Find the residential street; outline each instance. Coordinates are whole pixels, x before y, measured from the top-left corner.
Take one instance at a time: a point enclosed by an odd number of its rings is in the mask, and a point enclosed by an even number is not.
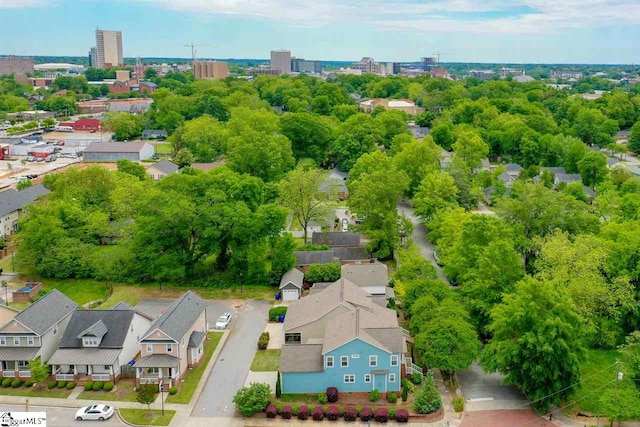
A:
[[[413,238],[414,243],[419,247],[423,257],[431,262],[437,271],[438,277],[446,283],[449,284],[449,283],[442,269],[437,263],[433,255],[433,251],[435,250],[435,246],[428,241],[426,228],[419,222],[412,209],[406,202],[402,201],[398,203],[398,212],[406,215],[414,225]]]
[[[75,412],[81,407],[75,408],[49,407],[31,406],[30,404],[29,408],[29,412],[47,412],[47,426],[52,427],[85,426],[88,424],[93,425],[94,423],[87,421],[78,421],[74,420]],[[125,426],[115,413],[114,416],[108,420],[101,422],[96,422],[100,427],[119,426]],[[0,405],[0,413],[11,412],[25,412],[25,406],[3,405]],[[87,401],[86,405],[88,405],[92,402]]]
[[[242,301],[243,307],[237,311],[232,311],[235,317],[230,334],[204,386],[201,396],[195,404],[191,416],[202,417],[233,417],[235,410],[232,400],[237,390],[243,387],[257,348],[257,341],[260,334],[264,329],[267,322],[267,317],[270,304],[265,301]],[[212,325],[215,319],[209,320]]]

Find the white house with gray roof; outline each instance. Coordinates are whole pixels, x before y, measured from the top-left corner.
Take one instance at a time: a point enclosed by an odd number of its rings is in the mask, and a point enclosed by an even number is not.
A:
[[[293,268],[285,273],[281,279],[279,288],[283,301],[298,300],[301,296],[304,283],[304,273],[296,268]]]
[[[148,329],[152,319],[148,316],[120,303],[110,309],[104,310],[77,310],[72,314],[70,322],[63,335],[58,349],[48,361],[58,381],[77,381],[81,383],[88,381],[116,381],[121,375],[122,366],[127,364],[134,359],[139,352],[138,338]]]
[[[135,363],[137,384],[162,384],[165,389],[180,385],[183,378],[189,368],[201,362],[204,355],[204,346],[209,328],[206,313],[206,302],[192,291],[188,291],[168,307],[165,311],[148,329],[141,337],[139,341],[141,356]]]
[[[179,168],[177,165],[170,161],[166,160],[162,160],[158,162],[151,165],[147,168],[147,172],[151,177],[154,181],[158,181],[164,177],[171,174],[178,172]]]
[[[54,289],[6,322],[0,328],[0,361],[3,377],[14,378],[30,378],[31,374],[28,362],[39,357],[46,364],[57,349],[61,339],[67,328],[77,304],[60,292]]]
[[[0,237],[4,237],[18,231],[18,222],[21,217],[25,207],[31,204],[41,197],[51,192],[42,185],[34,185],[19,191],[11,189],[0,192]]]

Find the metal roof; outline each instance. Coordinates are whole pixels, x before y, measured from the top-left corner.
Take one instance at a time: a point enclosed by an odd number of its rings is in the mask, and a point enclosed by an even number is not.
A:
[[[119,143],[105,142],[107,143],[94,142],[87,146],[84,151],[86,153],[139,153],[147,143],[143,143],[125,142]]]
[[[56,289],[54,289],[26,308],[9,321],[17,321],[38,335],[43,335],[43,334],[77,308],[77,304]]]
[[[204,300],[191,291],[188,291],[178,299],[171,304],[166,310],[151,326],[144,336],[145,337],[157,329],[158,329],[178,343],[183,338],[191,328],[197,319],[206,308],[206,304]]]
[[[0,360],[5,361],[22,361],[31,360],[35,358],[37,354],[40,349],[39,347],[2,347],[0,350]]]
[[[112,365],[116,363],[122,349],[83,348],[76,348],[74,349],[58,349],[47,362],[48,364],[63,365]]]
[[[140,368],[177,368],[179,364],[179,359],[173,356],[166,354],[154,354],[149,356],[143,357],[136,361],[133,367]]]

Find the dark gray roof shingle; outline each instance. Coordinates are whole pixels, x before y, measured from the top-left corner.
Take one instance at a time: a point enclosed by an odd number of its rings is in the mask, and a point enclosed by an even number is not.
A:
[[[13,320],[16,320],[37,334],[42,335],[52,327],[59,322],[79,306],[66,296],[56,289],[54,289],[15,316]]]
[[[102,320],[98,320],[97,322],[90,326],[79,334],[77,338],[82,338],[88,336],[96,337],[100,339],[109,331],[106,326]]]
[[[291,344],[289,345],[284,345],[281,350],[280,367],[280,371],[284,373],[291,372],[323,372],[322,344]]]
[[[167,160],[162,160],[150,166],[168,175],[177,172],[180,168],[175,164]]]
[[[285,286],[290,283],[294,285],[300,289],[302,289],[304,280],[304,273],[297,269],[293,268],[284,274],[281,279],[279,288],[281,289]]]
[[[1,192],[0,193],[0,216],[7,215],[17,210],[22,209],[26,206],[32,203],[42,196],[49,194],[51,192],[43,186],[39,184],[19,191],[11,189]]]
[[[339,260],[343,261],[356,260],[369,259],[369,255],[364,247],[335,247],[333,250],[335,255]]]
[[[82,333],[101,322],[106,330],[100,342],[98,348],[103,349],[107,348],[110,349],[122,348],[125,339],[128,332],[135,313],[133,310],[76,310],[73,314],[62,338],[60,344],[60,348],[82,348]],[[101,325],[99,329],[103,329]]]
[[[190,329],[195,321],[206,307],[206,304],[204,300],[191,291],[188,291],[178,299],[171,304],[166,310],[150,327],[145,336],[158,329],[177,342],[181,340]]]
[[[314,232],[312,236],[312,243],[315,245],[327,245],[331,247],[334,246],[360,246],[360,233],[354,232],[334,232],[320,233]]]
[[[197,348],[203,341],[206,335],[204,332],[198,331],[193,331],[190,336],[188,346],[190,348]]]
[[[296,265],[301,266],[306,266],[314,264],[322,264],[335,263],[338,261],[335,257],[334,250],[325,250],[323,251],[295,251],[294,256],[296,259]]]

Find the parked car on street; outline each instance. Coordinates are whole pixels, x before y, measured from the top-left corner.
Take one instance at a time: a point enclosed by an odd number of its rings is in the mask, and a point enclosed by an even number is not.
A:
[[[227,312],[225,312],[217,319],[215,325],[215,329],[226,329],[227,326],[231,323],[231,319],[232,319],[231,313]]]
[[[76,421],[91,420],[96,420],[103,421],[108,419],[113,416],[114,412],[114,408],[110,406],[101,404],[97,404],[81,408],[76,412],[75,417]]]

